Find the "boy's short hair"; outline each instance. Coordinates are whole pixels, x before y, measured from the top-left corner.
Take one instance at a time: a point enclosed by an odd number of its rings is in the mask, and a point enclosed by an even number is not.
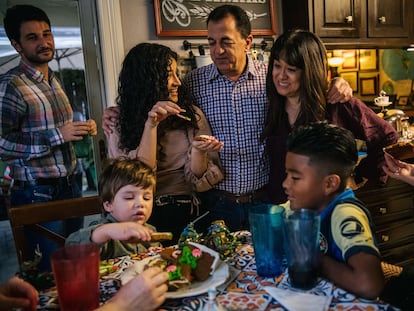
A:
[[[341,190],[345,190],[348,179],[352,174],[358,159],[356,143],[354,136],[349,130],[324,122],[315,122],[307,125],[299,126],[293,129],[287,140],[287,151],[297,154],[309,157],[309,163],[314,166],[317,166],[317,170],[322,175],[336,174],[340,176],[341,180]]]
[[[138,159],[120,158],[112,159],[105,167],[100,175],[98,185],[99,194],[103,202],[112,202],[117,192],[123,187],[129,185],[138,186],[146,189],[151,188],[155,193],[156,179],[154,171],[148,166],[139,160]]]
[[[43,21],[47,23],[50,28],[51,24],[50,21],[46,13],[41,9],[37,7],[30,5],[21,4],[13,6],[7,9],[5,16],[3,20],[4,28],[9,40],[14,40],[20,44],[20,28],[22,23],[29,21]]]

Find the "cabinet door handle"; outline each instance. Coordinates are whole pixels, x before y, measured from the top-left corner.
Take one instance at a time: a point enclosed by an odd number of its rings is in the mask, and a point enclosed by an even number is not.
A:
[[[350,16],[346,16],[345,18],[345,22],[349,24],[352,23],[353,19],[353,17],[351,14]]]
[[[389,235],[382,235],[381,238],[383,242],[388,242],[390,238]]]
[[[379,213],[383,215],[387,213],[387,208],[385,207],[380,207],[379,209]]]
[[[378,18],[379,23],[381,24],[385,24],[386,22],[386,17],[384,16],[382,16]]]

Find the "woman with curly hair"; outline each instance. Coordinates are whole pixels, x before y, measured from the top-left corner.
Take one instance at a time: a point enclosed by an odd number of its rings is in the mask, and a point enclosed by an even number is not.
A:
[[[177,53],[163,45],[148,43],[141,43],[132,48],[125,57],[119,77],[118,95],[116,102],[119,108],[119,121],[117,127],[110,133],[106,132],[109,157],[127,156],[131,158],[137,158],[156,170],[157,184],[151,223],[160,231],[173,231],[175,243],[184,227],[202,213],[195,193],[208,190],[223,178],[217,154],[224,145],[211,135],[210,127],[202,111],[192,104],[191,98],[182,86],[177,73]],[[193,139],[200,135],[206,135],[207,140]]]

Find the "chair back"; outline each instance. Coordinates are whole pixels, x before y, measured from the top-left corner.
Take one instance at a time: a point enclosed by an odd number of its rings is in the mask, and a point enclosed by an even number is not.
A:
[[[56,242],[63,247],[66,238],[48,229],[41,225],[42,223],[59,220],[63,220],[82,217],[90,215],[100,214],[102,210],[101,200],[99,196],[91,196],[78,198],[61,200],[15,206],[8,209],[8,215],[14,239],[18,260],[20,265],[25,261],[33,259],[34,254],[30,252],[28,242],[25,235],[25,228],[29,228]]]

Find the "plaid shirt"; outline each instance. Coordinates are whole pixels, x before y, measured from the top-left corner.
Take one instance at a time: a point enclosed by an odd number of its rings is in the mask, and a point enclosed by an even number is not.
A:
[[[265,63],[248,58],[248,64],[247,68],[237,81],[232,81],[219,73],[217,67],[213,64],[191,71],[186,78],[184,82],[195,98],[197,104],[205,114],[210,124],[214,136],[224,143],[224,147],[219,154],[226,179],[216,185],[216,188],[235,194],[248,193],[260,189],[268,183],[269,171],[269,163],[264,144],[260,142],[260,137],[264,124],[268,108],[266,93],[266,79],[267,67]]]
[[[50,79],[48,84],[44,79],[44,74],[22,61],[19,65],[0,77],[0,112],[1,116],[0,135],[0,156],[3,161],[7,162],[11,169],[11,176],[17,180],[31,181],[40,178],[54,178],[66,176],[73,173],[76,163],[76,158],[72,143],[64,143],[62,133],[57,129],[65,123],[72,122],[73,114],[69,101],[53,73],[49,70]]]

